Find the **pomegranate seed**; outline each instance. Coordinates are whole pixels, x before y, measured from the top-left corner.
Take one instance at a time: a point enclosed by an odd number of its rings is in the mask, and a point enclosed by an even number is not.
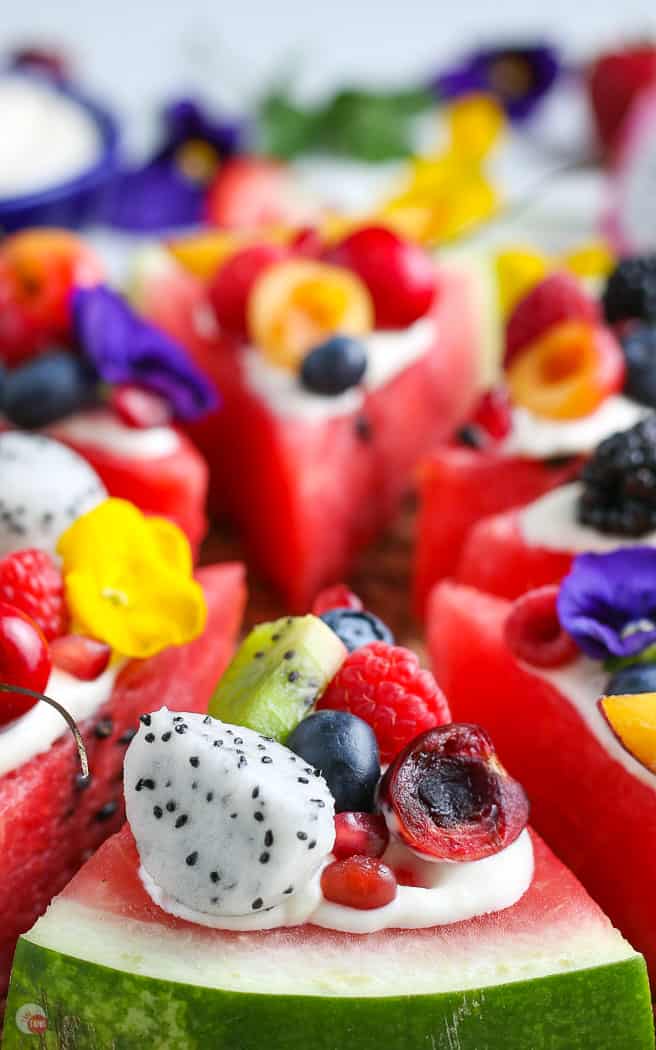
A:
[[[346,859],[334,862],[325,868],[321,877],[321,887],[325,898],[331,902],[362,910],[370,910],[385,906],[395,899],[397,891],[397,880],[392,870],[376,858],[353,856]]]
[[[139,387],[130,385],[115,387],[110,394],[109,405],[126,425],[133,428],[144,429],[165,425],[171,421],[172,415],[171,408],[165,399],[154,393]]]
[[[548,585],[529,592],[515,601],[507,618],[505,626],[505,639],[508,646],[516,657],[536,666],[548,668],[558,667],[573,661],[579,653],[573,638],[561,627],[557,611],[558,586]]]
[[[315,616],[319,616],[326,612],[340,608],[358,611],[363,610],[363,604],[359,597],[350,590],[346,584],[338,584],[321,591],[315,599],[312,610]]]
[[[335,820],[336,839],[333,849],[333,853],[338,861],[356,855],[378,858],[384,854],[389,840],[389,833],[384,818],[379,815],[363,812],[343,812],[336,815]]]
[[[68,635],[59,638],[52,642],[50,648],[53,665],[57,668],[83,681],[93,681],[107,669],[112,651],[106,644],[84,636],[76,635]]]

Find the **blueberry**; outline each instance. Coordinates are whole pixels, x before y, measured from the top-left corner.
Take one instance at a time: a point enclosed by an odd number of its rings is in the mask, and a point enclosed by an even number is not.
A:
[[[3,412],[14,425],[27,429],[45,426],[90,405],[94,399],[97,380],[89,365],[68,351],[52,350],[11,372],[6,377],[3,390]]]
[[[301,370],[301,382],[309,390],[317,394],[332,396],[338,395],[360,383],[367,368],[367,356],[365,346],[357,339],[337,335],[311,350],[303,360]]]
[[[656,692],[656,663],[637,663],[618,670],[609,681],[606,688],[606,695],[627,695]]]
[[[394,644],[394,636],[388,627],[375,615],[366,611],[358,611],[346,608],[335,608],[322,614],[321,618],[339,637],[350,653],[372,642],[383,642],[389,644]]]
[[[625,392],[640,403],[656,408],[656,326],[643,324],[632,328],[621,341],[627,365],[627,376],[625,386]]]
[[[359,718],[347,712],[324,709],[304,718],[288,738],[285,745],[322,773],[335,799],[337,812],[350,811],[371,812],[374,807],[376,789],[381,775],[379,751],[375,735],[370,726]]]

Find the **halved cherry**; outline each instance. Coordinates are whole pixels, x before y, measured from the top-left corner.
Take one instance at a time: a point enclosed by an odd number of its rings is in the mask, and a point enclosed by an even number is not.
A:
[[[562,627],[558,616],[557,603],[559,588],[555,585],[547,585],[528,592],[515,601],[505,622],[505,639],[508,646],[516,657],[535,666],[550,668],[562,666],[574,660],[579,653],[575,641]]]
[[[397,880],[392,870],[376,858],[360,856],[352,856],[346,859],[329,864],[323,871],[321,877],[321,887],[324,897],[331,902],[360,910],[372,910],[385,906],[393,901],[397,893]]]
[[[512,399],[515,403],[544,418],[560,420],[578,419],[595,411],[608,396],[622,389],[625,376],[625,360],[620,346],[609,329],[575,321],[556,325],[517,356],[507,372],[507,382]]]
[[[287,257],[289,253],[283,246],[269,243],[260,243],[247,246],[235,252],[219,267],[209,287],[209,294],[218,322],[224,331],[244,341],[248,338],[247,315],[248,298],[255,282],[264,271],[273,264]]]
[[[307,352],[331,334],[362,335],[370,331],[373,324],[373,306],[367,289],[356,275],[342,268],[311,260],[294,258],[269,266],[254,284],[248,303],[248,327],[252,340],[273,363],[295,370]]]
[[[336,837],[332,852],[338,861],[356,855],[379,858],[385,853],[389,839],[389,834],[385,820],[381,815],[366,812],[341,812],[335,816],[335,825]]]
[[[48,681],[52,664],[47,642],[41,631],[32,619],[15,607],[5,602],[0,602],[0,682],[6,685],[19,687],[42,693]],[[11,692],[1,692],[0,697],[0,725],[7,724],[26,712],[36,704],[38,698]]]
[[[509,776],[499,762],[490,737],[477,725],[451,723],[428,731],[415,738],[397,757],[387,771],[380,787],[380,800],[390,831],[418,854],[437,860],[464,861],[478,860],[497,853],[515,841],[527,824],[529,809],[527,798],[521,785]]]

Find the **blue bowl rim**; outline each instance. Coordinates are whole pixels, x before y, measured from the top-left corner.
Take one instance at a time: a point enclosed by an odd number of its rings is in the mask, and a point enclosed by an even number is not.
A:
[[[98,159],[92,166],[73,178],[52,185],[45,189],[17,196],[0,198],[0,217],[29,208],[36,208],[49,205],[91,189],[111,176],[117,164],[120,135],[118,122],[108,109],[76,88],[66,83],[60,83],[47,76],[25,71],[11,70],[12,75],[18,75],[37,80],[52,90],[65,96],[80,105],[91,116],[99,130],[102,142],[101,152]]]

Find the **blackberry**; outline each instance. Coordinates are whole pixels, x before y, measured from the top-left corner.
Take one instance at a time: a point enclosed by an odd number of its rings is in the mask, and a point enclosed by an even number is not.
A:
[[[627,367],[627,373],[624,392],[640,403],[656,408],[656,325],[640,324],[632,327],[622,339],[622,345]]]
[[[640,320],[656,324],[656,254],[623,259],[615,268],[608,279],[602,299],[605,317],[610,324],[625,320]]]
[[[582,471],[583,491],[579,502],[578,515],[579,521],[604,533],[638,537],[656,529],[656,413],[628,430],[611,436],[602,442]]]

